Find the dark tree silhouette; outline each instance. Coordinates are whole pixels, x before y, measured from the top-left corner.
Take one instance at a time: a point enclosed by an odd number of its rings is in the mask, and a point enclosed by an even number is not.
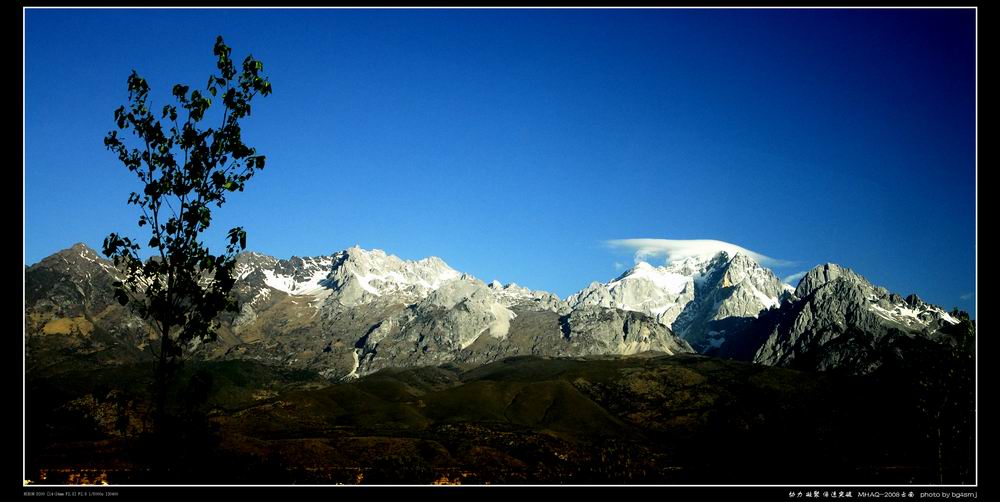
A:
[[[210,75],[204,92],[177,83],[171,90],[177,105],[165,104],[156,117],[149,95],[150,85],[133,70],[127,80],[129,102],[113,112],[117,130],[109,131],[103,143],[141,183],[142,191],[130,193],[127,203],[141,209],[137,226],[150,229],[148,245],[154,256],[144,262],[139,255],[142,245],[115,232],[104,239],[103,252],[122,270],[124,279],[115,283],[115,298],[123,305],[128,304],[151,325],[159,339],[154,385],[155,408],[154,430],[160,433],[164,427],[169,383],[186,347],[215,339],[219,313],[236,311],[236,303],[230,296],[237,253],[246,246],[246,233],[241,226],[229,230],[225,253],[213,254],[200,238],[211,222],[211,204],[221,208],[230,192],[241,191],[257,170],[265,168],[265,158],[242,141],[240,121],[251,114],[251,102],[255,96],[271,94],[271,84],[263,73],[263,64],[249,55],[243,60],[240,71],[230,58],[231,50],[219,36],[214,46],[218,72]],[[222,109],[209,116],[213,98],[221,98]],[[133,131],[127,142],[118,132]]]

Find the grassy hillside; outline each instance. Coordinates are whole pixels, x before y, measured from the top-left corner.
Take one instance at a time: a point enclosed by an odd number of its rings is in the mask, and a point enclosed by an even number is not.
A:
[[[824,484],[972,482],[971,393],[941,404],[953,412],[942,414],[901,368],[891,375],[857,377],[801,372],[705,357],[647,355],[572,359],[513,358],[476,368],[452,366],[383,371],[354,382],[326,385],[309,373],[284,371],[244,361],[190,364],[182,373],[174,400],[176,424],[168,449],[143,433],[149,367],[131,366],[31,379],[28,386],[29,474],[62,483],[74,475],[104,476],[109,482],[274,483],[587,483]]]

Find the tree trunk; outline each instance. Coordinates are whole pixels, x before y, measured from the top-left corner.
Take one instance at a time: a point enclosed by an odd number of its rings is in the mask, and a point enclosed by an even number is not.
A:
[[[163,437],[166,431],[166,410],[168,390],[168,385],[170,377],[168,365],[170,361],[168,354],[170,350],[169,326],[167,324],[161,334],[161,342],[160,353],[155,373],[154,391],[155,391],[156,406],[154,418],[154,433],[158,436]]]

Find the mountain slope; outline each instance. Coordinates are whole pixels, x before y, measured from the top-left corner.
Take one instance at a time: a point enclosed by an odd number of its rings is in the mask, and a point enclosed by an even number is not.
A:
[[[25,342],[27,371],[39,373],[68,370],[82,365],[119,364],[145,359],[150,334],[141,319],[120,307],[113,297],[113,282],[120,277],[111,263],[101,258],[91,249],[82,244],[76,244],[70,248],[56,253],[25,269],[24,276],[25,300]]]
[[[904,298],[875,286],[851,270],[832,264],[824,264],[811,269],[796,288],[794,297],[785,302],[780,309],[770,311],[753,322],[741,333],[719,351],[722,356],[750,360],[762,364],[816,370],[837,370],[860,374],[871,373],[891,358],[906,357],[904,346],[943,344],[951,346],[965,345],[963,322],[938,307],[925,303],[914,295]]]
[[[642,262],[609,283],[594,283],[567,299],[567,304],[574,309],[582,305],[594,305],[646,313],[672,329],[701,353],[719,346],[725,341],[727,333],[740,329],[745,323],[766,309],[777,307],[782,299],[788,296],[790,287],[784,284],[769,270],[759,265],[750,257],[740,253],[730,255],[723,250],[711,256],[689,257],[659,268]]]

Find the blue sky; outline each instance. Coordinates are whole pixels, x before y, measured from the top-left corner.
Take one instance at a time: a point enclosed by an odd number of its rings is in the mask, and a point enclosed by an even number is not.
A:
[[[212,43],[221,34],[240,60],[250,52],[264,63],[275,93],[258,101],[244,128],[245,140],[268,157],[267,168],[215,215],[208,242],[217,244],[227,228],[241,223],[249,230],[248,248],[280,257],[328,254],[356,244],[412,259],[432,255],[482,279],[513,282],[566,296],[596,280],[609,280],[632,262],[630,250],[606,246],[609,239],[718,239],[791,264],[773,267],[781,278],[827,261],[843,264],[891,290],[975,312],[975,11],[965,10],[32,10],[25,13],[25,264],[81,241],[97,249],[111,230],[139,237],[133,211],[124,202],[137,183],[102,145],[116,107],[126,102],[125,80],[133,67],[152,84],[154,104],[166,104],[173,83],[202,86],[213,69]]]

